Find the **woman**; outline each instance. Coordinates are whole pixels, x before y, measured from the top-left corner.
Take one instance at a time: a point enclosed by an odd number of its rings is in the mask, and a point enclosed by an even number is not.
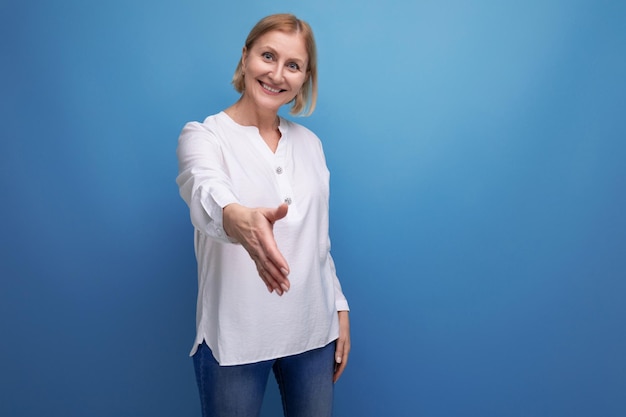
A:
[[[264,17],[249,33],[233,78],[233,86],[242,95],[234,105],[200,123],[191,122],[184,126],[178,144],[179,174],[177,178],[181,196],[188,205],[195,232],[195,250],[198,263],[199,285],[197,309],[197,333],[192,353],[204,416],[258,416],[268,375],[272,368],[279,385],[286,417],[322,417],[332,415],[333,385],[345,369],[350,349],[348,306],[335,272],[328,234],[329,175],[320,141],[311,131],[277,115],[280,106],[292,103],[291,114],[309,114],[314,110],[317,92],[317,65],[314,39],[309,24],[288,13]]]

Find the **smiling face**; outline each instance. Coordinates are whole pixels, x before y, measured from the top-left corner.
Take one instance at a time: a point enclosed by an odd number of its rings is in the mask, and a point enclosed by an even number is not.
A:
[[[275,112],[283,105],[292,101],[308,78],[308,56],[305,43],[301,34],[275,30],[266,33],[259,37],[249,49],[244,49],[242,59],[242,68],[244,72],[244,81],[245,89],[243,93],[243,99],[248,101],[260,110],[269,110]]]

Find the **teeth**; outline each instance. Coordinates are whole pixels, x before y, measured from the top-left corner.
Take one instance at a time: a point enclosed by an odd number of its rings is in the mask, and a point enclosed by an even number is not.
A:
[[[267,84],[263,83],[262,84],[263,88],[271,92],[276,93],[278,93],[282,90],[278,89],[275,89],[268,86]]]

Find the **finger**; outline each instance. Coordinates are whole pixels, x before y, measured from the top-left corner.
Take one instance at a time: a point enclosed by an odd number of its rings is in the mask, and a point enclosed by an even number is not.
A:
[[[256,264],[258,273],[260,277],[263,281],[267,287],[270,293],[275,290],[280,296],[284,291],[284,285],[281,285],[281,283],[275,280],[273,275],[263,266],[263,262],[258,259],[254,259]]]
[[[335,350],[335,361],[338,365],[342,363],[345,341],[344,339],[340,337],[341,338],[337,339]]]
[[[268,227],[264,227],[260,230],[259,241],[266,255],[281,273],[285,276],[289,274],[289,267],[287,262],[278,248],[274,236],[272,226],[276,221],[285,217],[288,211],[288,204],[281,204],[278,208],[274,209],[266,208],[261,210],[261,214],[267,219],[269,223]],[[280,280],[280,276],[276,278]]]
[[[267,288],[269,293],[271,293],[274,291],[274,287],[266,277],[264,271],[259,271],[259,275],[263,281]]]
[[[263,210],[263,213],[265,216],[272,224],[279,220],[283,218],[287,215],[289,206],[285,203],[284,203],[275,208],[268,208]]]
[[[341,364],[336,364],[335,369],[335,371],[333,377],[333,383],[335,383],[339,380],[343,373],[347,364],[343,363]]]
[[[278,248],[272,232],[271,227],[266,230],[263,230],[259,237],[260,251],[259,258],[262,259],[262,267],[271,274],[274,280],[278,282],[283,289],[288,290],[289,286],[289,281],[287,278],[289,271],[288,263]]]
[[[283,267],[282,267],[274,261],[268,256],[264,261],[262,265],[264,270],[268,273],[275,286],[282,289],[284,291],[288,291],[290,287],[290,283],[287,275],[288,271]],[[278,254],[282,259],[282,253],[281,255],[279,251]]]
[[[336,383],[339,379],[344,371],[346,367],[348,362],[349,348],[347,348],[347,344],[345,340],[341,338],[337,340],[335,354],[335,369],[333,378],[333,382]]]
[[[277,268],[265,255],[263,248],[259,246],[255,252],[248,250],[248,252],[252,260],[255,264],[258,274],[261,279],[265,284],[270,292],[276,290],[280,295],[289,289],[289,282],[286,278]]]
[[[343,373],[347,365],[347,357],[344,356],[341,363],[335,363],[335,369],[333,377],[333,382],[335,383],[339,380]]]
[[[290,288],[290,283],[286,276],[276,269],[276,267],[272,264],[268,264],[265,269],[266,277],[273,287],[281,296],[283,292],[288,292]]]
[[[260,277],[269,287],[276,290],[280,293],[289,289],[290,285],[286,275],[287,270],[283,267],[279,266],[272,258],[278,257],[284,260],[276,245],[271,228],[268,235],[264,228],[259,230],[254,243],[246,242],[242,244],[254,262]]]
[[[260,243],[263,251],[267,258],[283,275],[287,275],[289,273],[287,261],[279,250],[273,235],[271,229],[268,233],[264,233],[260,238]]]

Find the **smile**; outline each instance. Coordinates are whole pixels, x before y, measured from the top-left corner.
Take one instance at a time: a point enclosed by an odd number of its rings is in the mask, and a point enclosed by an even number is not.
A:
[[[284,90],[273,88],[266,84],[262,82],[260,82],[262,88],[272,93],[279,93],[286,90]]]

